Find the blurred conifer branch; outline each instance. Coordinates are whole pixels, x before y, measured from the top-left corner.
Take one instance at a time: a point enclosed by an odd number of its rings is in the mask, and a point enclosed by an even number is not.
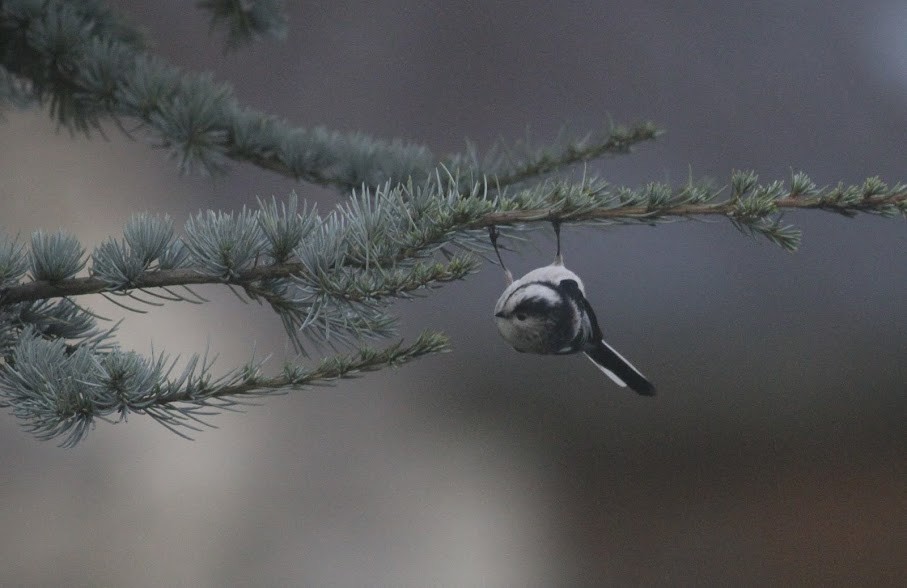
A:
[[[246,44],[266,38],[283,40],[287,33],[287,19],[282,0],[200,0],[197,5],[211,14],[211,28],[215,30],[223,27],[226,33],[226,49],[235,50]]]
[[[726,189],[692,181],[678,188],[656,182],[637,188],[615,186],[600,180],[546,176],[603,156],[623,154],[660,133],[650,122],[628,127],[610,125],[604,133],[576,137],[566,133],[547,145],[501,142],[482,156],[471,145],[462,153],[438,159],[425,146],[321,129],[298,129],[277,118],[239,106],[230,89],[206,75],[185,73],[148,54],[142,36],[99,1],[0,0],[0,103],[22,106],[44,105],[62,128],[91,134],[110,118],[128,133],[149,133],[177,162],[180,169],[221,173],[229,162],[245,162],[289,176],[341,189],[351,196],[325,215],[292,194],[285,200],[260,200],[257,209],[199,212],[177,233],[170,218],[136,213],[122,231],[87,253],[74,235],[36,231],[28,244],[0,233],[0,407],[9,408],[36,436],[74,446],[99,420],[124,420],[129,413],[146,415],[183,436],[208,424],[203,419],[221,410],[234,410],[256,397],[349,377],[448,349],[444,336],[427,332],[407,346],[401,343],[379,350],[361,346],[365,340],[395,336],[397,319],[389,312],[393,300],[413,297],[473,273],[488,250],[487,228],[493,225],[512,235],[549,221],[583,224],[655,224],[705,216],[724,216],[743,232],[764,237],[790,251],[799,245],[800,231],[781,221],[785,210],[816,209],[843,214],[907,215],[907,186],[870,178],[857,185],[818,188],[804,173],[794,173],[788,182],[759,183],[754,172],[734,172]],[[148,358],[120,348],[115,339],[117,325],[103,329],[98,315],[74,299],[93,294],[136,313],[175,302],[206,303],[191,287],[202,284],[226,286],[242,299],[267,305],[277,314],[297,351],[305,357],[315,348],[356,347],[352,354],[331,355],[310,367],[287,363],[278,375],[266,376],[258,359],[217,377],[207,355],[181,358],[158,354]],[[211,13],[212,27],[226,30],[228,48],[286,31],[281,2],[274,0],[204,0],[197,4]]]
[[[206,173],[223,173],[230,161],[249,163],[287,176],[344,190],[428,177],[439,163],[466,173],[465,164],[474,154],[438,158],[426,147],[412,143],[375,139],[361,133],[343,133],[319,127],[312,129],[294,128],[284,120],[239,105],[228,85],[215,82],[210,75],[183,72],[146,52],[142,36],[98,1],[68,2],[61,0],[0,0],[0,66],[4,70],[0,83],[8,82],[0,94],[21,95],[25,85],[33,102],[49,105],[51,114],[62,127],[84,133],[99,130],[104,119],[111,118],[130,134],[145,132],[160,147],[166,150],[184,173],[197,168]],[[515,151],[501,147],[484,159],[485,167],[472,170],[473,180],[489,173],[501,176],[503,182],[521,180],[550,171],[565,163],[574,163],[607,154],[627,153],[634,143],[654,138],[657,132],[649,122],[627,129],[619,129],[592,140],[588,137],[561,140],[560,144],[528,154],[526,161],[515,161],[501,155]],[[272,32],[281,27],[272,16],[280,13],[276,2],[246,2],[216,0],[201,3],[213,14],[214,23],[228,22],[228,38],[243,39],[263,27]],[[502,173],[506,164],[511,173]]]

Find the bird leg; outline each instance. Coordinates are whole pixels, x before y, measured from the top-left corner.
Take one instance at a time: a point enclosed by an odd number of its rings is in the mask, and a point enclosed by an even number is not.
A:
[[[488,229],[489,233],[489,237],[500,265],[505,274],[505,278],[509,286],[513,281],[513,275],[504,263],[499,250],[497,240],[498,242],[499,233],[495,225],[490,225]]]
[[[559,219],[551,220],[555,234],[556,238],[556,255],[554,260],[553,265],[563,265],[564,263],[563,257],[561,253],[561,247],[560,234],[561,222]]]

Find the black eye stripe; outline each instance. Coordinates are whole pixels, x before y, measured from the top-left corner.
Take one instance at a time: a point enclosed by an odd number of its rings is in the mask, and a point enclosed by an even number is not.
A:
[[[514,308],[514,314],[518,314],[541,315],[548,314],[555,305],[548,300],[536,298],[530,298],[522,301]]]

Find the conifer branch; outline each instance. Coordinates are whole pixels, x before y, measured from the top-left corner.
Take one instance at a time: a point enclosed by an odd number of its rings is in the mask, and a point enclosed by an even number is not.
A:
[[[435,263],[418,266],[414,274],[382,272],[382,285],[371,286],[357,282],[353,276],[345,278],[344,286],[327,285],[331,294],[355,302],[409,294],[426,287],[462,279],[475,270],[474,258],[460,257],[453,260],[448,264]],[[133,281],[130,287],[121,289],[125,291],[209,284],[233,285],[248,288],[256,294],[263,293],[254,286],[258,282],[304,275],[307,269],[300,263],[288,262],[254,268],[240,273],[230,280],[221,280],[200,272],[197,268],[183,268],[164,270],[147,271]],[[0,289],[0,306],[57,298],[66,298],[111,292],[109,283],[97,277],[80,277],[58,281],[38,280],[11,287]]]
[[[315,282],[324,294],[355,302],[405,295],[422,288],[461,279],[476,269],[473,258],[456,258],[447,264],[421,263],[411,267],[395,268],[401,261],[418,259],[433,248],[453,243],[481,249],[481,244],[470,241],[467,233],[456,239],[456,233],[496,226],[522,225],[552,221],[573,222],[652,223],[705,216],[724,216],[739,226],[776,239],[786,249],[795,249],[800,235],[774,223],[773,218],[785,210],[822,210],[850,216],[863,212],[888,216],[907,213],[907,186],[899,184],[890,188],[877,178],[868,178],[863,184],[819,189],[802,173],[795,174],[788,188],[777,182],[761,187],[752,172],[735,172],[731,197],[716,202],[721,191],[690,184],[672,192],[666,185],[652,184],[640,189],[614,188],[592,180],[581,184],[553,183],[525,190],[512,197],[483,200],[477,196],[459,200],[455,194],[444,199],[438,186],[425,187],[431,198],[436,198],[448,209],[413,232],[405,231],[393,237],[390,251],[371,255],[372,270],[365,273],[364,254],[352,252],[337,265],[319,270],[298,260],[259,265],[230,273],[216,272],[197,266],[140,271],[118,287],[112,287],[109,280],[95,276],[64,279],[44,279],[0,288],[0,306],[56,298],[204,284],[234,285],[247,289],[251,295],[269,297],[258,284],[284,279],[303,279]],[[387,207],[395,200],[398,207],[385,210],[386,216],[409,214],[415,191],[389,187],[374,194],[379,200],[345,212],[347,221],[355,225],[373,212],[367,208],[380,200]],[[77,253],[58,252],[49,256],[68,266],[61,275],[73,274],[82,264],[79,243],[65,240]],[[24,249],[9,242],[4,250],[19,274],[24,271]],[[160,237],[161,228],[144,236],[152,241],[155,253],[146,256],[146,264],[162,254],[169,238]],[[246,245],[246,257],[253,258],[261,252]],[[128,265],[129,254],[120,253],[119,264]],[[306,219],[299,222],[323,225],[327,221]],[[133,235],[142,224],[132,220]],[[236,243],[229,242],[230,250],[237,249]],[[157,222],[146,216],[143,223]],[[362,200],[373,201],[370,193]],[[296,211],[295,199],[289,210]]]
[[[199,284],[226,285],[241,298],[268,304],[279,317],[298,352],[307,353],[301,341],[358,348],[363,340],[393,336],[396,318],[389,313],[391,299],[407,298],[470,275],[479,265],[474,253],[488,251],[485,227],[504,226],[511,233],[545,222],[589,224],[652,224],[706,216],[723,216],[741,231],[764,237],[787,250],[797,249],[801,231],[780,221],[787,210],[823,210],[851,217],[859,213],[907,217],[907,185],[888,186],[876,177],[851,186],[817,187],[804,173],[794,173],[788,182],[759,183],[754,172],[734,172],[726,189],[691,182],[677,189],[659,182],[632,189],[597,180],[529,182],[595,158],[625,153],[660,134],[652,123],[610,128],[605,134],[566,138],[544,148],[499,144],[481,158],[473,148],[441,159],[419,144],[374,139],[363,134],[296,128],[275,117],[240,106],[229,87],[214,82],[210,75],[186,73],[148,54],[142,37],[99,1],[0,0],[0,102],[47,105],[58,124],[74,132],[98,131],[104,120],[150,134],[182,169],[219,173],[231,162],[246,162],[284,175],[349,191],[350,199],[323,216],[291,195],[285,202],[259,201],[259,210],[205,211],[191,217],[178,237],[169,218],[138,214],[128,222],[121,236],[108,238],[88,254],[73,235],[64,232],[32,234],[29,246],[0,234],[0,407],[9,408],[35,436],[74,446],[98,420],[143,413],[180,435],[202,428],[211,412],[234,410],[256,397],[350,377],[448,349],[441,334],[425,333],[413,343],[328,357],[312,368],[288,363],[278,376],[264,376],[258,361],[215,377],[208,355],[188,357],[181,371],[165,354],[148,358],[120,348],[114,338],[117,327],[99,328],[103,318],[75,301],[82,295],[99,294],[129,311],[181,301],[207,303],[189,288]],[[199,4],[212,14],[212,26],[226,28],[228,47],[286,30],[280,0],[205,0]]]
[[[692,204],[679,204],[659,207],[647,205],[605,207],[572,212],[567,209],[557,210],[551,208],[522,210],[511,210],[487,214],[471,228],[476,228],[494,225],[502,226],[526,223],[547,222],[559,220],[577,222],[602,220],[623,221],[651,221],[672,217],[678,218],[717,215],[733,219],[744,218],[750,214],[738,200],[727,200],[716,203]],[[762,218],[768,215],[785,210],[811,209],[828,211],[852,217],[859,213],[872,213],[890,216],[897,211],[903,210],[907,201],[907,191],[882,196],[870,197],[851,202],[835,201],[826,196],[802,198],[795,196],[789,196],[775,200],[767,208],[755,212],[753,218]]]
[[[483,170],[488,177],[493,177],[495,186],[509,186],[540,177],[580,163],[588,162],[609,155],[629,154],[634,146],[640,143],[653,140],[663,133],[651,122],[641,122],[628,128],[622,127],[613,127],[603,136],[595,138],[588,137],[555,141],[555,145],[533,150],[527,146],[518,145],[513,147],[502,145],[495,148],[485,159],[491,162],[476,167]],[[497,155],[495,151],[501,151],[502,155]],[[514,151],[525,151],[514,155]]]
[[[230,51],[235,50],[244,45],[266,37],[283,41],[287,33],[287,19],[282,0],[200,0],[197,5],[211,14],[211,30],[222,28],[226,31],[226,49]]]
[[[448,340],[443,334],[425,331],[411,344],[404,346],[402,341],[382,349],[363,348],[350,355],[339,355],[325,359],[312,368],[287,364],[279,376],[267,377],[261,375],[262,363],[252,360],[244,368],[216,377],[211,372],[213,361],[206,356],[191,356],[182,371],[173,376],[177,360],[163,356],[147,359],[131,352],[111,351],[102,354],[88,345],[69,350],[60,340],[45,340],[31,328],[22,333],[0,372],[0,408],[11,408],[27,430],[44,440],[61,438],[60,446],[73,447],[101,420],[123,421],[131,414],[146,415],[170,430],[186,438],[194,431],[213,426],[206,419],[220,412],[241,410],[252,399],[317,385],[325,385],[387,367],[397,367],[422,356],[449,351]]]
[[[208,396],[210,398],[236,396],[265,393],[289,389],[297,389],[307,386],[324,385],[338,380],[356,378],[366,373],[379,370],[385,367],[397,367],[426,355],[449,352],[449,340],[442,332],[425,331],[411,344],[404,346],[402,341],[381,349],[363,348],[350,355],[339,355],[324,359],[313,368],[307,369],[291,364],[285,365],[282,375],[271,378],[262,378],[252,374],[246,375],[241,382],[229,386],[225,386]],[[187,396],[173,398],[177,402],[192,402],[192,398]]]
[[[396,140],[388,141],[357,133],[342,133],[321,128],[295,128],[282,119],[240,106],[228,85],[215,83],[210,76],[184,72],[145,52],[141,36],[108,9],[95,2],[0,0],[0,67],[10,74],[29,82],[33,100],[51,105],[51,112],[61,126],[84,133],[100,128],[102,118],[111,117],[124,129],[121,119],[136,121],[174,159],[182,172],[198,169],[209,174],[223,173],[229,161],[249,163],[285,176],[348,191],[363,186],[376,187],[388,182],[423,181],[441,164],[472,179],[498,174],[502,186],[607,154],[628,153],[630,145],[653,138],[658,134],[648,122],[627,130],[616,128],[599,140],[574,140],[512,161],[490,155],[486,160],[495,163],[481,167],[475,154],[436,157],[426,146]],[[281,25],[270,17],[279,12],[273,2],[258,0],[252,4],[215,0],[202,3],[213,12],[215,22],[225,21],[238,38],[263,29],[278,31]]]

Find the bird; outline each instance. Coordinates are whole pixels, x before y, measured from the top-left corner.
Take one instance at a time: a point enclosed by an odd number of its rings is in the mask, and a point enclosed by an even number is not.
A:
[[[560,244],[560,221],[553,221],[557,242],[557,252],[551,265],[536,268],[515,281],[504,264],[497,246],[498,232],[494,226],[489,228],[489,236],[508,284],[495,305],[494,318],[500,334],[518,352],[538,354],[564,354],[583,353],[609,378],[618,386],[627,387],[641,395],[652,396],[656,393],[655,387],[637,368],[605,341],[595,313],[585,294],[584,284],[577,274],[565,267]]]

